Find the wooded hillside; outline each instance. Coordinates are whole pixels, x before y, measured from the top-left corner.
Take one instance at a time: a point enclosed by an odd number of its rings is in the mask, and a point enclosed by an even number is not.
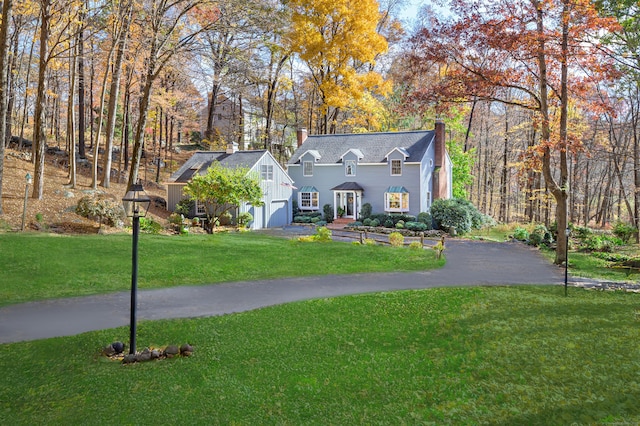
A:
[[[96,0],[3,0],[0,39],[0,108],[8,113],[0,119],[0,215],[6,195],[23,192],[22,184],[4,178],[7,147],[27,153],[34,181],[30,197],[46,203],[47,149],[64,153],[60,162],[69,188],[105,188],[134,182],[141,178],[161,183],[177,165],[176,146],[196,141],[208,149],[219,149],[234,141],[243,149],[266,148],[284,163],[295,146],[295,128],[304,127],[312,134],[430,129],[437,117],[447,122],[449,151],[455,165],[455,196],[468,198],[482,211],[500,221],[557,222],[559,230],[571,223],[607,226],[619,220],[637,225],[640,214],[640,55],[640,6],[636,0],[496,0],[450,0],[444,8],[425,4],[410,20],[398,18],[408,5],[402,0],[279,1],[275,0]],[[78,178],[78,167],[90,167],[90,182]]]

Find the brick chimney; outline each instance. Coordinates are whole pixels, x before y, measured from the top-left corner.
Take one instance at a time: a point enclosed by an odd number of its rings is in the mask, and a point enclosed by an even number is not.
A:
[[[446,162],[445,128],[445,123],[437,118],[435,125],[435,131],[434,140],[435,146],[433,180],[432,179],[433,189],[433,200],[437,199],[446,198],[448,194],[448,180]]]
[[[446,150],[445,143],[445,125],[443,121],[438,118],[435,123],[435,159],[434,159],[436,167],[442,167],[446,164],[444,163]]]
[[[226,153],[228,154],[232,154],[238,151],[238,144],[235,142],[231,142],[227,144]]]
[[[307,129],[305,128],[301,128],[297,129],[297,147],[300,147],[304,142],[307,138]]]

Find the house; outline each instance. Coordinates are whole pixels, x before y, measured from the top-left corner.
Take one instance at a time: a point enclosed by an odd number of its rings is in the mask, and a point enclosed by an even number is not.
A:
[[[208,168],[216,161],[224,167],[240,167],[249,168],[249,173],[256,172],[260,177],[264,206],[256,206],[245,203],[241,205],[236,213],[248,212],[254,217],[250,225],[250,229],[259,229],[283,226],[292,222],[292,207],[291,203],[293,186],[293,182],[284,169],[267,150],[237,151],[237,143],[228,144],[226,151],[197,151],[172,175],[167,183],[167,206],[170,211],[175,211],[177,203],[186,198],[183,189],[195,174],[205,174]],[[196,203],[192,215],[197,216],[204,216],[206,212],[206,206]]]
[[[416,215],[428,211],[434,199],[452,197],[452,163],[445,148],[445,129],[443,121],[436,121],[435,130],[357,134],[340,134],[307,136],[305,130],[298,131],[298,147],[287,165],[287,171],[297,187],[293,194],[301,211],[322,211],[325,204],[332,205],[335,219],[342,213],[347,218],[358,220],[363,203],[370,203],[373,213],[394,213]]]

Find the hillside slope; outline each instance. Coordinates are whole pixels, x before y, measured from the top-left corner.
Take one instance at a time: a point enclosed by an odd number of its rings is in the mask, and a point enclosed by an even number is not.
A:
[[[114,178],[109,189],[98,186],[97,190],[91,190],[90,166],[78,167],[76,188],[69,188],[68,168],[66,166],[66,156],[47,154],[47,161],[45,166],[44,195],[42,200],[31,198],[33,187],[29,187],[27,205],[25,230],[47,228],[53,232],[74,233],[98,233],[98,223],[84,218],[75,213],[76,204],[83,196],[97,192],[102,193],[115,200],[121,200],[126,191],[126,183],[117,183]],[[30,153],[8,149],[5,152],[2,191],[2,208],[3,212],[0,216],[0,230],[20,230],[25,200],[26,173],[34,174],[34,166],[29,159]],[[154,182],[142,181],[148,196],[166,199],[166,189],[161,185]],[[164,224],[169,214],[165,209],[152,203],[149,215]],[[102,232],[118,231],[103,225]],[[144,168],[139,175],[144,178]],[[42,217],[40,224],[35,217]]]

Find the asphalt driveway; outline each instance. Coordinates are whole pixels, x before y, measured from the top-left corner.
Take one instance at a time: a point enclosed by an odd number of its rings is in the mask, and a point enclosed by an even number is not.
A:
[[[448,240],[445,255],[448,263],[442,269],[423,272],[318,276],[314,277],[232,283],[198,286],[186,286],[155,290],[142,290],[138,292],[137,320],[212,316],[227,314],[295,301],[360,293],[453,286],[488,285],[564,284],[564,270],[551,264],[541,256],[538,250],[520,243],[501,243],[455,240]],[[129,325],[130,291],[112,294],[42,301],[8,306],[0,308],[0,343],[5,343],[79,334],[84,332]]]

